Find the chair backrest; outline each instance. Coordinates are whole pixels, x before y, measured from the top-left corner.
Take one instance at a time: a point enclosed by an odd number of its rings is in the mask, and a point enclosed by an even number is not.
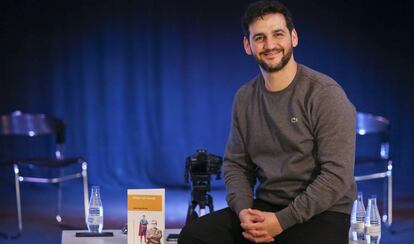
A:
[[[383,117],[367,113],[357,112],[357,118],[356,129],[357,135],[362,136],[372,134],[379,134],[381,142],[380,154],[381,158],[385,159],[389,158],[389,140],[390,124],[389,120]]]
[[[37,114],[23,113],[19,111],[12,112],[14,113],[4,115],[0,115],[0,135],[9,135],[14,136],[18,135],[23,136],[34,136],[52,134],[56,134],[56,144],[63,144],[65,140],[65,125],[63,121],[57,118],[51,117],[44,114]]]
[[[56,140],[55,157],[58,159],[63,159],[63,147],[65,140],[65,126],[64,122],[60,119],[43,114],[39,114],[23,113],[19,111],[12,112],[14,113],[4,115],[0,115],[0,136],[26,136],[31,137],[45,135],[54,135]]]
[[[390,125],[389,121],[385,118],[384,117],[371,114],[367,113],[358,112],[357,115],[357,132],[359,135],[363,135],[371,133],[389,133],[389,125]]]

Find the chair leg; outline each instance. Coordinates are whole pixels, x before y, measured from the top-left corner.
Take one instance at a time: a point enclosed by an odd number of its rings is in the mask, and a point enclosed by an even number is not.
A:
[[[59,181],[57,184],[57,210],[56,219],[58,223],[61,223],[62,221],[61,210],[62,212],[62,185]]]
[[[18,229],[17,233],[13,234],[11,234],[0,232],[0,238],[3,238],[7,240],[12,240],[16,239],[21,236],[23,228],[22,219],[21,205],[20,192],[20,181],[19,168],[17,164],[13,164],[13,167],[15,179],[16,202],[17,213]]]
[[[383,197],[384,207],[383,209],[384,213],[382,217],[382,221],[387,227],[391,227],[393,219],[393,212],[392,214],[393,208],[393,199],[392,178],[392,163],[390,162],[389,161],[386,174],[386,178],[384,180],[384,193]]]
[[[15,181],[16,200],[17,208],[18,221],[18,225],[19,233],[21,233],[23,229],[22,216],[21,207],[20,188],[20,183],[19,168],[17,164],[14,164],[13,167],[14,167]]]
[[[87,163],[88,162],[84,161],[82,163],[82,172],[83,184],[84,200],[84,204],[85,224],[87,223],[88,211],[89,206],[89,202],[88,198],[89,196],[88,191],[88,187],[87,170]]]
[[[390,165],[388,166],[387,179],[387,185],[388,191],[387,189],[388,199],[388,205],[387,203],[388,211],[387,225],[390,227],[392,225],[393,217],[393,212],[392,214],[393,208],[393,198],[392,179],[392,165]]]
[[[82,174],[81,172],[83,183],[84,200],[84,204],[85,224],[87,220],[88,205],[89,207],[88,196],[88,190],[87,171],[87,165],[86,161],[83,161],[82,164]],[[56,219],[59,224],[61,224],[63,220],[61,216],[62,206],[62,184],[63,183],[60,182],[56,183],[58,187],[57,206],[57,212]],[[64,175],[62,173],[63,169],[60,170],[60,175]]]

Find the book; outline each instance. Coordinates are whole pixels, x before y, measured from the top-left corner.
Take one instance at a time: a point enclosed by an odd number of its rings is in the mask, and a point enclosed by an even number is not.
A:
[[[128,223],[128,244],[164,244],[165,242],[165,189],[128,189],[128,211],[127,215]]]

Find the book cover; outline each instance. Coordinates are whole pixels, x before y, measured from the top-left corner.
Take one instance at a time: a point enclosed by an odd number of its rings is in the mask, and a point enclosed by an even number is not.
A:
[[[128,189],[128,212],[127,216],[128,222],[128,244],[164,244],[165,242],[165,189]]]

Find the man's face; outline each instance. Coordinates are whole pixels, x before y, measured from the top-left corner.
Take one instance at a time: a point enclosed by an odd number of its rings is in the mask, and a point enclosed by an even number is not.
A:
[[[297,46],[298,40],[296,30],[289,31],[286,25],[286,21],[283,15],[279,13],[274,14],[268,14],[260,17],[250,24],[249,29],[250,34],[249,39],[244,38],[244,47],[247,54],[253,56],[263,70],[270,73],[276,72],[282,69],[290,60],[292,56],[293,48]]]

